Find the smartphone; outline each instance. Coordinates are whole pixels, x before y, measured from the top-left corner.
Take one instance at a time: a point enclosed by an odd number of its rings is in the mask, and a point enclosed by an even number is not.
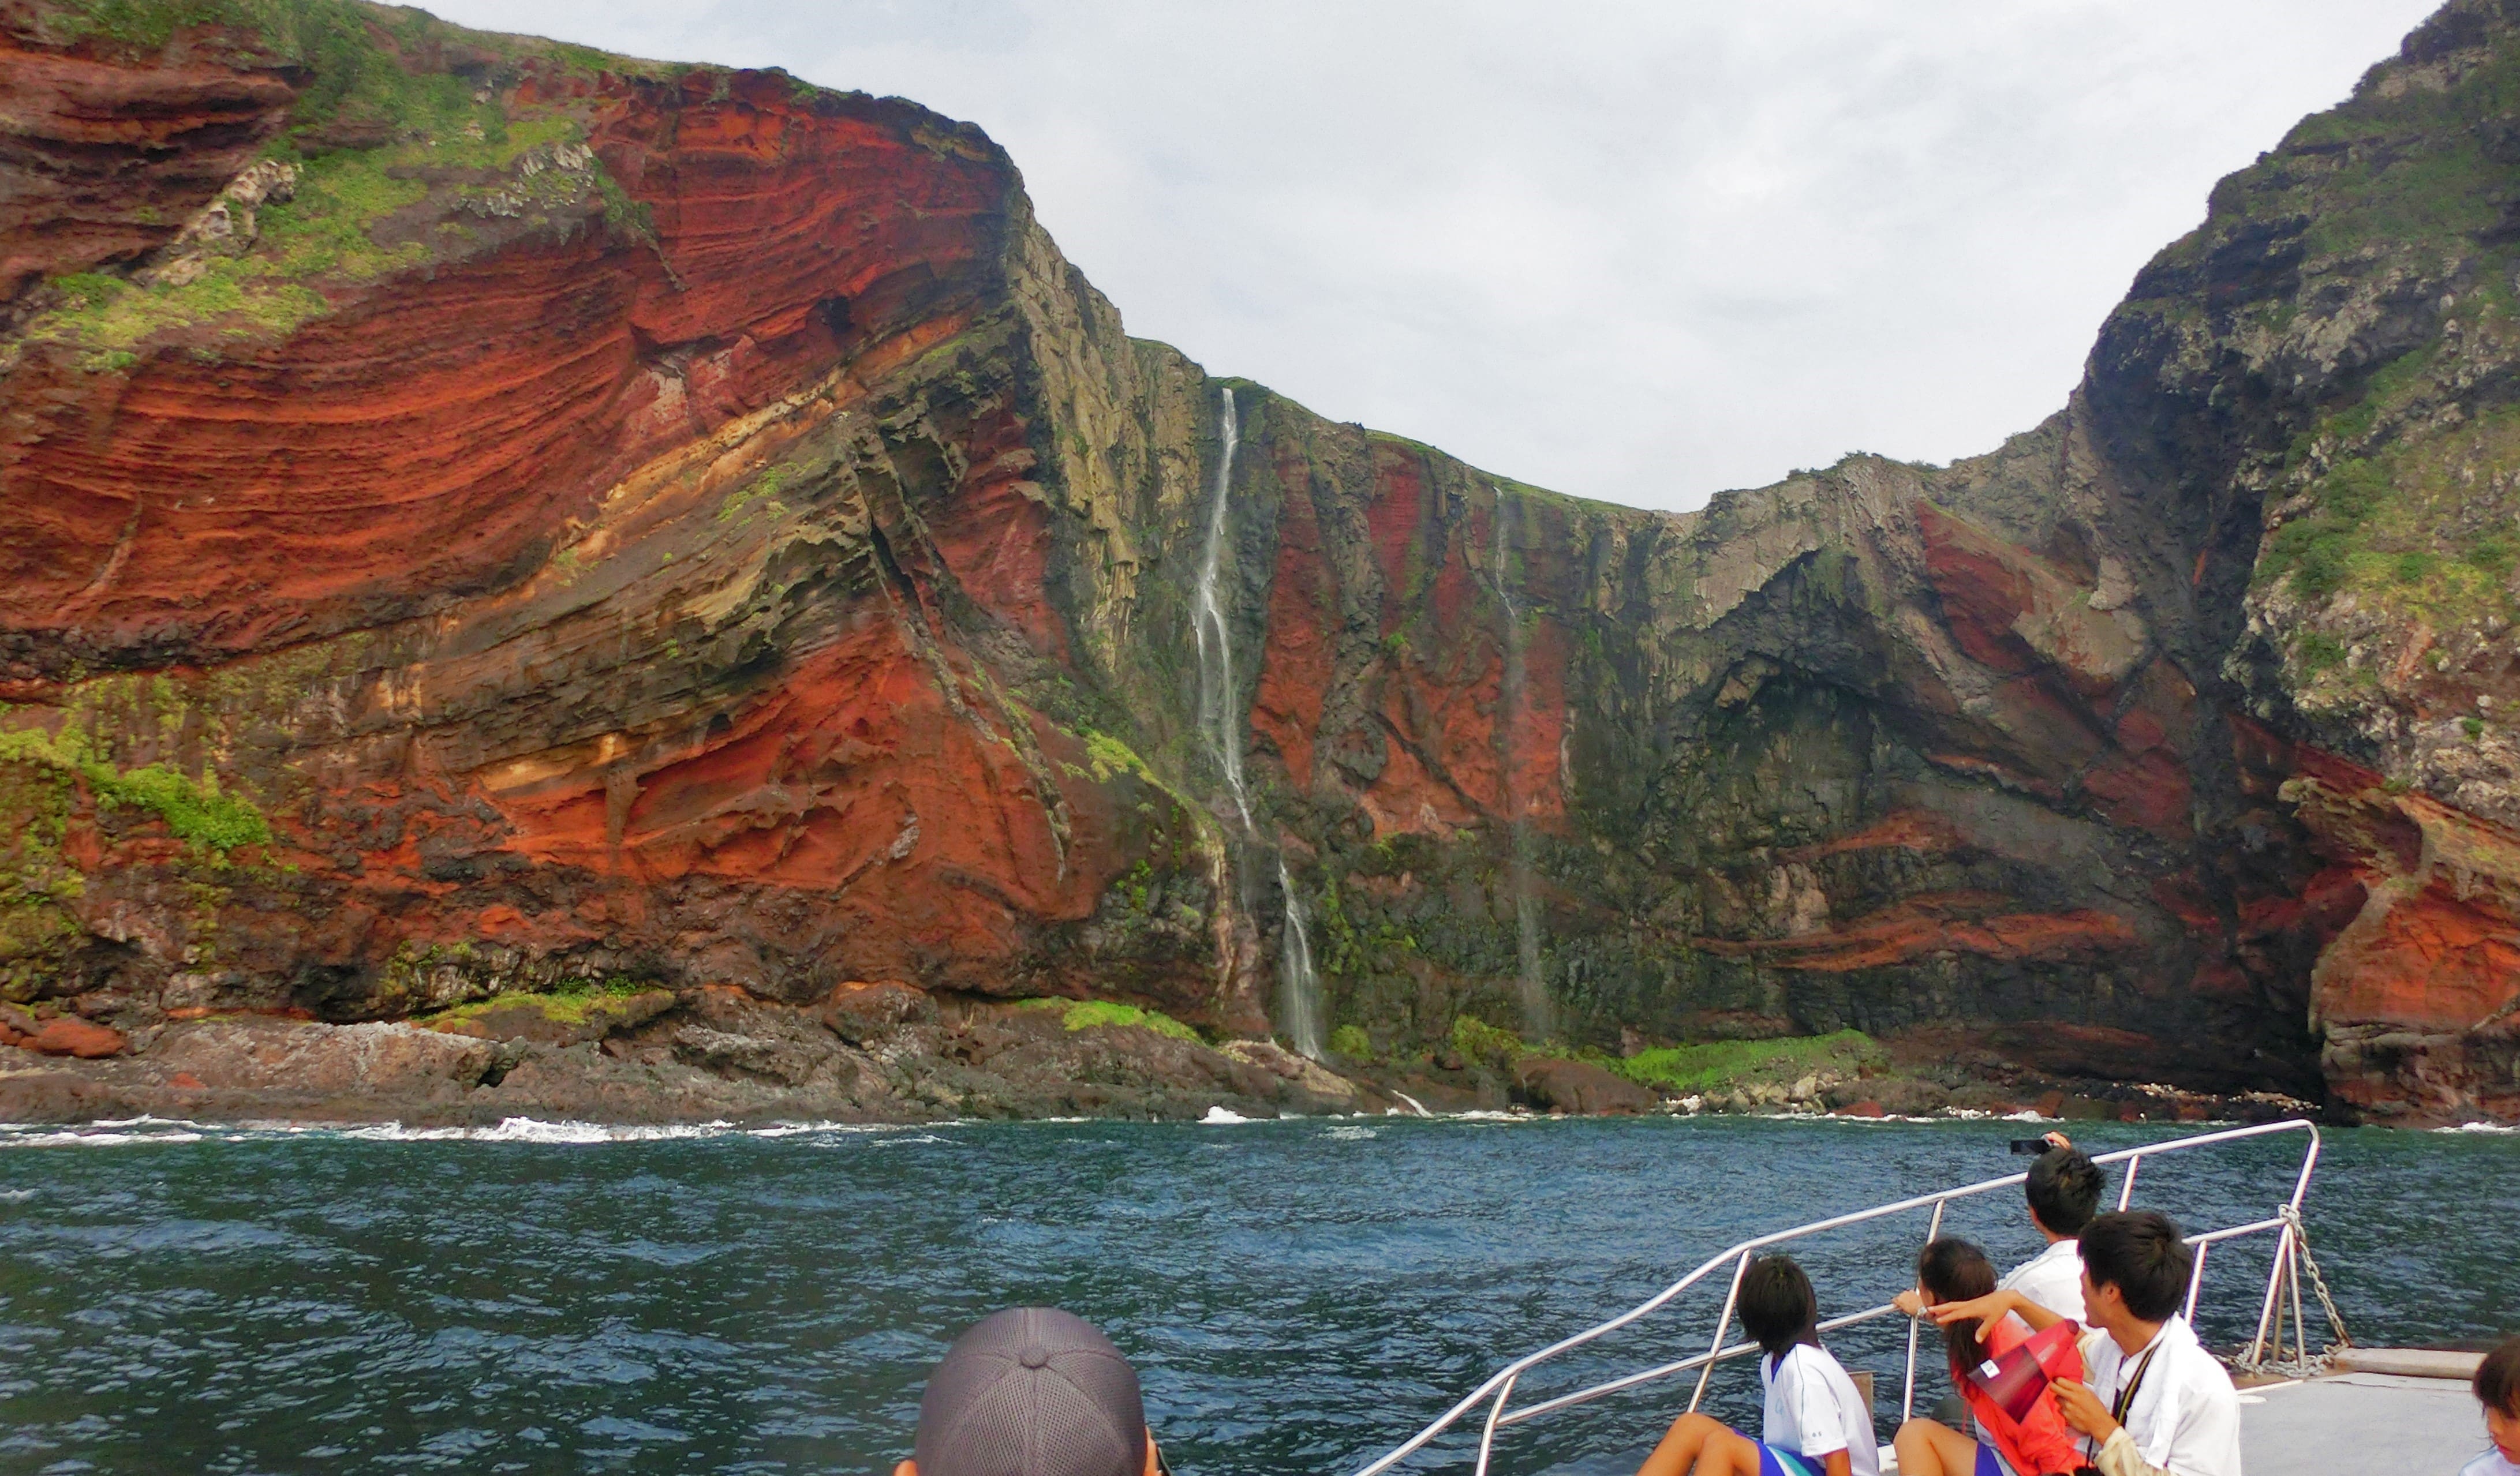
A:
[[[2009,1151],[2015,1155],[2035,1156],[2048,1152],[2052,1145],[2044,1139],[2014,1139],[2008,1141]]]

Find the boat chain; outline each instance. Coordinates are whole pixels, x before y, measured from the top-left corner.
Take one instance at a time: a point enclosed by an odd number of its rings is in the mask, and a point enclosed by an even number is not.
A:
[[[2319,1371],[2327,1357],[2339,1349],[2353,1347],[2353,1342],[2309,1244],[2305,1223],[2298,1208],[2289,1204],[2277,1207],[2278,1218],[2290,1228],[2292,1243],[2298,1256],[2298,1269],[2308,1273],[2309,1284],[2334,1334],[2326,1349],[2310,1360],[2270,1357],[2247,1366],[2253,1371],[2267,1371],[2304,1377]],[[2270,1353],[2281,1352],[2281,1308],[2279,1303],[2271,1331]]]

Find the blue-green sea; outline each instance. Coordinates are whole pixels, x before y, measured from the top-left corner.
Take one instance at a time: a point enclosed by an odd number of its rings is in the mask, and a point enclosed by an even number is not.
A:
[[[1622,1309],[1737,1238],[1866,1204],[2018,1169],[2003,1146],[2024,1125],[1731,1119],[1427,1120],[1384,1118],[1194,1126],[1095,1123],[680,1131],[660,1136],[524,1124],[471,1138],[141,1124],[79,1131],[0,1127],[0,1472],[874,1472],[906,1454],[923,1372],[961,1326],[1004,1305],[1055,1303],[1102,1325],[1142,1370],[1154,1429],[1182,1476],[1338,1476],[1404,1438],[1501,1362]],[[2314,1249],[2360,1342],[2473,1341],[2520,1328],[2520,1135],[2330,1130],[2309,1205]],[[1507,1432],[1499,1470],[1627,1470],[1687,1395],[1666,1384]],[[2264,1213],[2287,1190],[2300,1141],[2288,1136],[2144,1169],[2136,1198],[2195,1226]],[[1903,1283],[1920,1221],[1812,1244],[1803,1255],[1830,1314],[1880,1300]],[[1534,1392],[1702,1348],[1715,1303],[1646,1323]],[[2211,1259],[2202,1330],[2217,1345],[2244,1336],[2268,1252],[2233,1249]],[[2013,1191],[1957,1212],[1952,1226],[2010,1261],[2038,1248]],[[1892,1425],[1905,1323],[1851,1329],[1832,1344],[1849,1366],[1882,1370]],[[1754,1374],[1736,1364],[1716,1377],[1716,1409],[1753,1419]],[[2110,1127],[2088,1132],[2095,1150],[2172,1136],[2169,1130]],[[1464,1469],[1457,1442],[1427,1453],[1414,1469]]]

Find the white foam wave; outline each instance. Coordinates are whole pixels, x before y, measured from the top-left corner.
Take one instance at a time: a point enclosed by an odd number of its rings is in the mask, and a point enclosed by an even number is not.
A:
[[[1248,1123],[1250,1119],[1220,1104],[1211,1106],[1205,1116],[1198,1120],[1201,1125],[1237,1125]]]
[[[0,1147],[17,1148],[68,1146],[116,1146],[195,1142],[202,1141],[204,1135],[191,1132],[155,1132],[137,1133],[68,1130],[45,1132],[21,1132],[0,1138]]]
[[[570,1120],[546,1120],[527,1117],[507,1117],[492,1127],[412,1128],[393,1123],[338,1129],[340,1137],[364,1141],[453,1141],[565,1145],[700,1139],[721,1136],[736,1131],[733,1124],[721,1121],[698,1124],[659,1125],[608,1125]]]
[[[22,1203],[33,1199],[37,1190],[29,1188],[0,1190],[0,1203]]]
[[[97,1119],[86,1126],[97,1129],[114,1131],[129,1129],[177,1128],[198,1131],[211,1130],[216,1126],[187,1119],[162,1118],[145,1114],[127,1119]]]
[[[2432,1131],[2454,1134],[2508,1135],[2520,1134],[2520,1125],[2503,1124],[2481,1121],[2471,1122],[2440,1128]]]
[[[906,1133],[911,1125],[877,1123],[850,1123],[832,1121],[813,1121],[773,1124],[734,1130],[742,1136],[769,1140],[802,1136],[838,1136]],[[931,1128],[955,1124],[927,1124]]]
[[[1348,1126],[1339,1126],[1328,1129],[1324,1136],[1328,1139],[1343,1141],[1358,1141],[1373,1139],[1378,1136],[1374,1129],[1366,1127]]]

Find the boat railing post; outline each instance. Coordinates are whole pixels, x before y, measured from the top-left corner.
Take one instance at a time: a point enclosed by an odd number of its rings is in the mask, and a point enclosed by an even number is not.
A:
[[[1476,1476],[1488,1476],[1495,1435],[1515,1384],[1519,1376],[1518,1372],[1506,1379],[1497,1394],[1482,1432],[1476,1467]]]
[[[2141,1154],[2138,1154],[2128,1159],[2117,1207],[2121,1213],[2129,1208],[2138,1172],[2142,1162]]]
[[[2307,1326],[2301,1299],[2301,1260],[2305,1249],[2297,1235],[2292,1245],[2287,1269],[2299,1364],[2305,1370],[2309,1365],[2310,1356],[2307,1347]]]
[[[1902,1412],[1903,1423],[1912,1417],[1917,1353],[1921,1328],[1921,1319],[1912,1319],[1907,1343],[1906,1364]],[[1937,1198],[1926,1237],[1928,1245],[1937,1238],[1944,1214],[1949,1202],[1947,1198]]]
[[[2321,1140],[2316,1125],[2308,1125],[2309,1141],[2289,1204],[2297,1214],[2300,1209],[2321,1149]]]
[[[2270,1329],[2280,1304],[2280,1293],[2292,1238],[2292,1225],[2288,1222],[2280,1228],[2268,1284],[2254,1335],[2242,1363],[2244,1366],[2254,1367],[2261,1364],[2266,1351]]]
[[[2196,1245],[2192,1264],[2190,1281],[2182,1313],[2192,1325],[2201,1288],[2201,1284],[2207,1254],[2211,1247],[2211,1242]]]
[[[1739,1287],[1751,1259],[1752,1252],[1745,1250],[1738,1259],[1709,1351],[1707,1362],[1701,1368],[1699,1378],[1688,1407],[1688,1412],[1697,1412],[1717,1360],[1714,1356],[1721,1352],[1737,1301]]]

